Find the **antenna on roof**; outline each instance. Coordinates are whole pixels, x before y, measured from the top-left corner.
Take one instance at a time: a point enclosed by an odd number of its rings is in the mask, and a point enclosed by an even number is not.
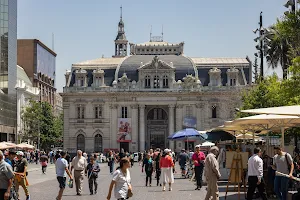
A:
[[[163,37],[164,33],[163,28],[163,24],[162,26],[162,34],[161,32],[162,36],[162,40],[163,42]]]
[[[120,19],[122,19],[122,6],[121,4],[120,11]]]
[[[150,33],[150,43],[152,40],[152,26],[151,24]]]

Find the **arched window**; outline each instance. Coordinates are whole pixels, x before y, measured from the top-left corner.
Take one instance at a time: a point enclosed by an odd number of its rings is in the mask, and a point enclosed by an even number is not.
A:
[[[80,150],[85,151],[85,138],[83,134],[79,134],[77,137],[77,150]]]
[[[168,84],[168,77],[166,74],[163,78],[163,88],[168,88],[169,87]]]
[[[154,88],[159,88],[160,86],[159,80],[159,76],[155,75],[157,76],[154,76]]]
[[[146,75],[148,76],[145,76],[145,88],[150,88],[151,87],[150,82],[150,76]]]
[[[94,139],[95,139],[94,142],[94,152],[102,152],[103,151],[102,146],[102,136],[99,134],[97,134]]]

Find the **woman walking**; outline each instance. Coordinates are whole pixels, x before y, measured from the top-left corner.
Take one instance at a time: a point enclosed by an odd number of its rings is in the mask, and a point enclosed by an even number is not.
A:
[[[112,189],[114,188],[114,195],[117,200],[124,200],[132,196],[132,190],[130,173],[128,169],[130,168],[130,161],[126,158],[122,158],[120,161],[120,165],[114,173],[113,176],[109,189],[108,195],[107,196],[107,200],[110,200],[111,198]]]
[[[108,164],[110,172],[110,174],[112,174],[114,169],[115,157],[112,151],[109,151],[108,158],[107,157],[108,161]]]
[[[157,186],[158,186],[160,182],[160,178],[161,172],[160,165],[161,153],[159,152],[155,158],[155,163],[154,163],[156,175],[155,174],[157,181]],[[160,185],[161,187],[161,184]]]
[[[175,171],[174,163],[172,158],[170,154],[171,150],[169,149],[165,149],[162,156],[160,160],[160,165],[162,177],[163,187],[163,189],[161,190],[165,191],[166,189],[165,187],[166,183],[169,183],[169,191],[172,191],[172,183],[174,183],[174,179],[173,170]]]
[[[150,158],[150,154],[147,154],[145,159],[144,159],[142,168],[144,168],[145,165],[146,181],[146,188],[148,185],[148,179],[149,181],[149,186],[151,187],[152,178],[153,168],[153,161],[151,157]]]

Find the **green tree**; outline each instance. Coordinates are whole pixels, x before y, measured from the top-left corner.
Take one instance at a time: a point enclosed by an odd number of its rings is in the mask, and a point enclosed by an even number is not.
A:
[[[31,100],[29,106],[25,108],[22,114],[22,118],[25,127],[23,139],[25,140],[29,139],[37,144],[40,142],[40,149],[48,150],[52,145],[56,145],[59,140],[61,139],[62,135],[63,124],[61,116],[56,117],[54,116],[52,106],[47,102],[39,102]]]

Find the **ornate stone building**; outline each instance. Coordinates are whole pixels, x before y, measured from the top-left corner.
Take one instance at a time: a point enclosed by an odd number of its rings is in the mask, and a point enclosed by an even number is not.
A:
[[[166,140],[167,136],[185,127],[193,127],[199,130],[205,130],[220,125],[226,120],[232,119],[234,115],[234,108],[240,104],[240,91],[251,84],[251,63],[248,58],[213,58],[189,57],[184,54],[184,43],[173,44],[163,41],[161,37],[154,37],[148,42],[140,44],[129,44],[131,55],[127,55],[127,41],[124,29],[124,24],[122,16],[118,26],[118,33],[115,43],[115,54],[110,58],[101,58],[73,64],[71,70],[65,73],[66,83],[62,95],[63,99],[64,121],[64,148],[73,153],[77,148],[89,152],[105,151],[109,149],[118,150],[122,148],[129,151],[140,151],[158,147],[162,148],[169,147],[176,150],[193,147],[193,141],[189,143],[182,141],[176,143]]]

